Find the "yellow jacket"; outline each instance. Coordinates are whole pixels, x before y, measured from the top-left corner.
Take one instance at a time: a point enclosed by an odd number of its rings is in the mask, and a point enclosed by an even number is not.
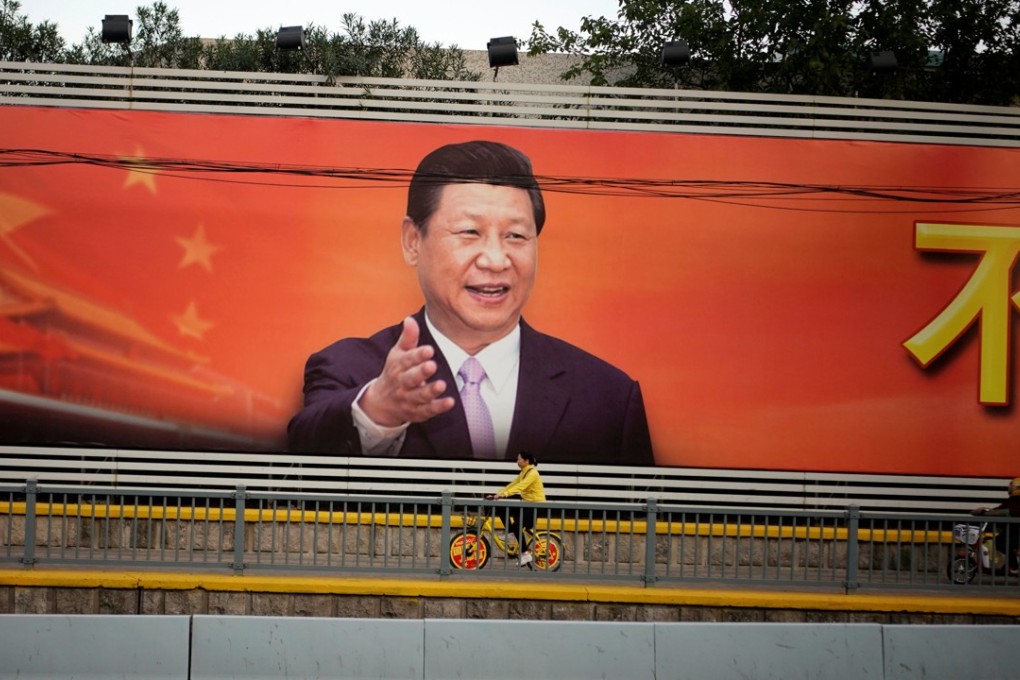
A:
[[[532,465],[526,465],[515,479],[495,495],[500,498],[520,495],[525,502],[542,502],[546,501],[543,482],[537,468]]]

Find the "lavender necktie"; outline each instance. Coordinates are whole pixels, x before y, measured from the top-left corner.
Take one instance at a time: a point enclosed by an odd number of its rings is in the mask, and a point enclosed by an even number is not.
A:
[[[494,429],[490,412],[480,392],[480,385],[486,376],[484,368],[474,357],[468,357],[459,370],[458,374],[464,382],[460,394],[467,420],[474,457],[492,459],[496,457]]]

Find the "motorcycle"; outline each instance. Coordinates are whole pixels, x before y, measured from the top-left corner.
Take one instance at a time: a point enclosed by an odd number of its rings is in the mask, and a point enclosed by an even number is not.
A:
[[[980,573],[1001,576],[1012,575],[1017,573],[1008,569],[1007,556],[996,548],[995,541],[995,532],[988,531],[988,522],[977,524],[965,523],[953,524],[953,545],[947,570],[948,577],[955,584],[968,584]]]

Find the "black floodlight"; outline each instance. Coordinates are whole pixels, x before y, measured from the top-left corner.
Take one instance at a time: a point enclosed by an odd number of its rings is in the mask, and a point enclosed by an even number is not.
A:
[[[518,65],[517,43],[515,38],[510,36],[493,38],[487,43],[488,57],[490,67],[497,68],[503,66]]]
[[[131,42],[133,22],[128,15],[106,15],[102,21],[101,36],[102,43],[112,43],[127,44]]]
[[[665,43],[662,49],[661,58],[661,64],[664,66],[680,66],[686,64],[690,59],[690,49],[688,43],[684,40],[676,40]]]
[[[305,46],[305,34],[302,26],[281,27],[277,33],[276,42],[276,48],[279,50],[302,50]]]
[[[898,67],[898,62],[894,52],[889,50],[875,51],[871,52],[868,58],[868,66],[871,71],[875,73],[891,73],[896,71]]]

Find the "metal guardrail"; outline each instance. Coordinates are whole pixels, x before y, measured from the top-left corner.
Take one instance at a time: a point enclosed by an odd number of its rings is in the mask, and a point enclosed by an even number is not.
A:
[[[1020,147],[1020,109],[891,100],[665,89],[348,77],[332,78],[310,75],[95,66],[0,61],[0,104],[337,118],[558,128],[681,132],[830,139],[852,139]]]
[[[236,489],[232,492],[141,489],[48,488],[30,483],[0,486],[0,562],[25,566],[229,570],[239,574],[257,571],[436,576],[440,578],[527,577],[553,580],[609,580],[652,584],[709,582],[821,587],[851,592],[863,588],[985,589],[1020,595],[1020,580],[1005,569],[980,567],[981,548],[991,545],[992,534],[1020,520],[990,518],[987,531],[974,530],[973,555],[953,528],[966,520],[958,516],[915,516],[863,513],[853,506],[843,511],[750,511],[740,508],[701,508],[662,504],[652,497],[642,504],[559,502],[528,504],[455,497],[448,492],[431,498],[333,495],[301,496]],[[536,508],[536,533],[546,544],[534,544],[535,563],[524,569],[503,548],[502,519],[486,534],[480,516],[502,517],[523,507]]]

